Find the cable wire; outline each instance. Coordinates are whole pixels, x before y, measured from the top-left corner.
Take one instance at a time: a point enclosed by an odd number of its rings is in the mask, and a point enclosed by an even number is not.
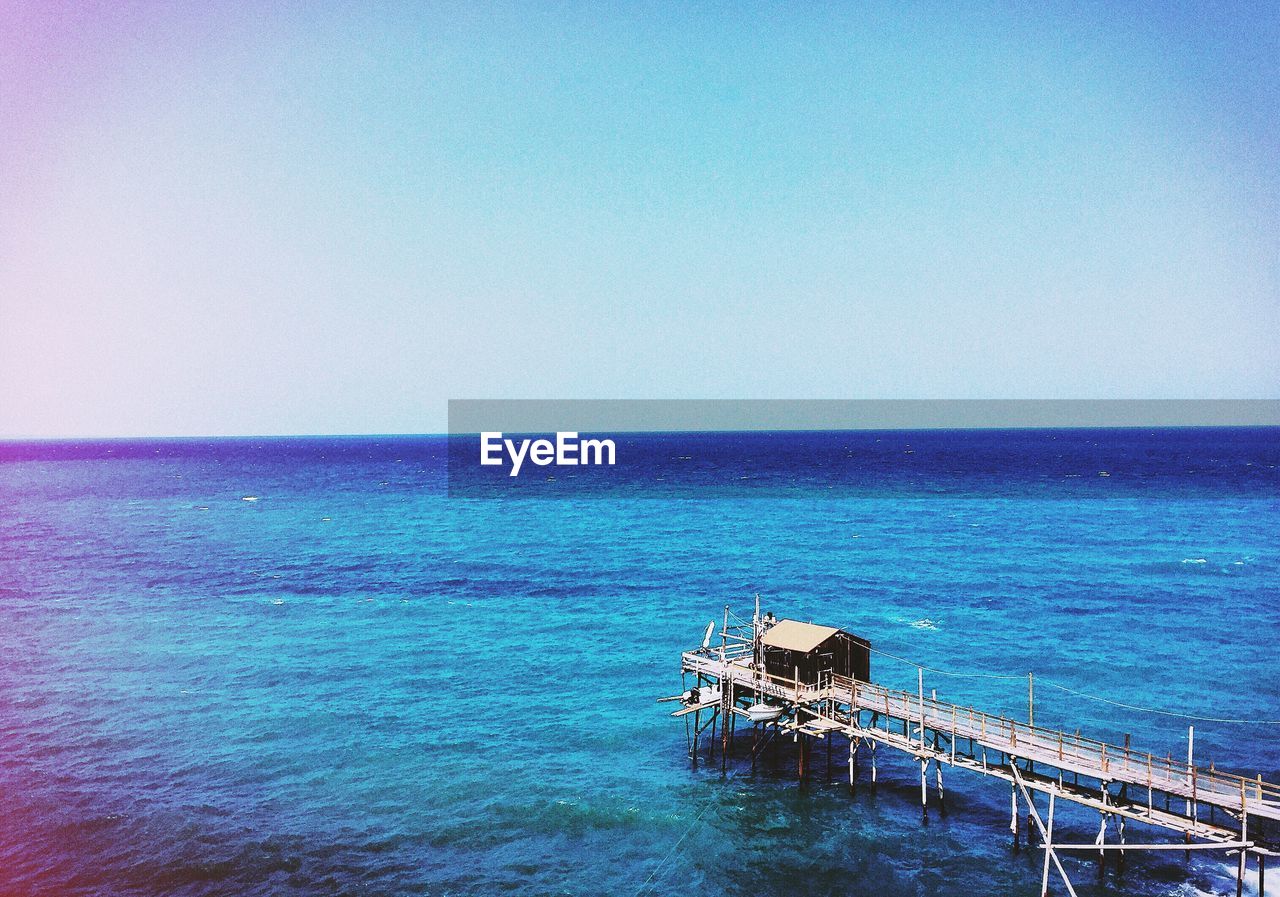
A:
[[[1138,705],[1119,701],[1077,690],[1049,679],[1039,678],[1036,682],[1082,698],[1130,710],[1196,721],[1243,725],[1280,725],[1280,719],[1248,719],[1212,717]],[[1026,675],[952,671],[926,666],[875,648],[870,648],[872,652],[934,674],[963,678],[970,678],[1000,680],[1027,680]]]
[[[1280,719],[1240,719],[1211,717],[1125,703],[1079,691],[1050,680],[1044,679],[1037,681],[1079,697],[1126,709],[1198,721],[1232,724],[1251,725],[1280,725]]]

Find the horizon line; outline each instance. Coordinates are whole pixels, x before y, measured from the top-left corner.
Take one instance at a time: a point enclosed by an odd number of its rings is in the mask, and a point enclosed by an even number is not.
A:
[[[668,435],[697,434],[907,432],[997,431],[1191,430],[1196,429],[1239,430],[1280,429],[1280,423],[1199,423],[1171,423],[1030,425],[999,425],[983,424],[940,426],[935,425],[842,427],[776,427],[760,426],[736,428],[599,428],[579,430],[514,430],[492,431],[524,436],[559,432]],[[441,438],[477,436],[483,431],[357,432],[250,434],[59,435],[54,436],[0,435],[0,444],[177,441],[231,441],[264,440]]]

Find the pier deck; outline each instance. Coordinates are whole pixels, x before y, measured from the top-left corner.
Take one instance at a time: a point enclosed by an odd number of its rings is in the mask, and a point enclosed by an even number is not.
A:
[[[785,709],[780,719],[760,725],[798,741],[801,779],[810,740],[847,739],[850,787],[856,782],[861,748],[868,750],[874,784],[876,747],[891,748],[920,764],[922,813],[927,821],[929,805],[928,766],[934,764],[938,802],[944,799],[942,767],[960,768],[1010,783],[1012,810],[1011,829],[1017,842],[1019,823],[1018,796],[1026,803],[1028,844],[1034,830],[1046,855],[1040,892],[1047,894],[1051,861],[1071,895],[1075,893],[1058,857],[1058,851],[1095,851],[1104,865],[1108,851],[1153,850],[1226,850],[1238,855],[1238,894],[1242,888],[1246,855],[1258,858],[1260,894],[1265,888],[1265,860],[1280,854],[1273,823],[1280,821],[1280,787],[1259,777],[1250,778],[1066,732],[1041,727],[940,700],[920,687],[915,694],[828,672],[810,682],[768,674],[755,661],[759,650],[741,635],[731,644],[682,653],[681,673],[694,675],[698,684],[711,686],[712,701],[688,703],[673,715],[694,715],[692,754],[696,760],[699,734],[720,719],[721,761],[724,765],[738,721],[751,722],[745,707],[760,700]],[[1063,800],[1100,813],[1101,827],[1092,843],[1055,842],[1053,830],[1055,806]],[[1136,843],[1126,840],[1125,822],[1140,823],[1180,835],[1181,843]],[[1041,818],[1034,794],[1048,797],[1047,817]],[[1109,823],[1118,841],[1107,842]]]

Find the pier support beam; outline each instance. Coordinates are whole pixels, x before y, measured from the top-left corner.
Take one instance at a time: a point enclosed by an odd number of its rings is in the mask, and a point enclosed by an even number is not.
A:
[[[1011,814],[1010,831],[1012,835],[1012,842],[1014,853],[1018,853],[1020,848],[1019,837],[1019,830],[1017,792],[1017,784],[1011,782]]]
[[[1105,838],[1108,815],[1102,812],[1099,832],[1094,842],[1100,847],[1105,844]],[[1099,850],[1099,859],[1100,865],[1099,874],[1104,875],[1106,870],[1107,862],[1105,850]]]
[[[937,793],[940,813],[944,816],[946,815],[945,792],[944,785],[942,764],[940,760],[935,757],[935,772]]]
[[[922,824],[928,825],[927,784],[927,770],[929,761],[928,758],[920,759],[920,787],[922,811]]]
[[[1119,816],[1117,825],[1119,842],[1121,846],[1118,855],[1117,870],[1123,873],[1126,863],[1126,852],[1124,848],[1126,841],[1125,826],[1126,828],[1126,821],[1124,817]]]
[[[728,743],[728,747],[730,756],[733,754],[734,742],[736,735],[736,728],[737,714],[733,711],[736,704],[735,700],[729,703],[728,719],[730,727]]]
[[[1054,844],[1038,814],[1034,810],[1034,805],[1032,805],[1032,819],[1039,829],[1042,841],[1049,857],[1054,864],[1070,897],[1077,897],[1071,882],[1057,855]],[[1010,767],[1014,779],[1015,799],[1017,789],[1021,789],[1030,804],[1030,793],[1015,763]],[[1055,792],[1050,791],[1051,808]],[[1016,811],[1014,817],[1016,825]]]
[[[691,755],[692,767],[696,771],[698,764],[698,754],[699,738],[701,729],[700,724],[700,719],[701,711],[699,710],[694,713],[693,735]]]
[[[1049,869],[1052,852],[1052,843],[1055,809],[1055,794],[1050,792],[1046,830],[1044,838],[1044,857],[1042,873],[1041,897],[1048,897],[1048,887]]]
[[[1034,801],[1034,792],[1029,789],[1025,797],[1028,807],[1026,818],[1025,842],[1028,849],[1032,849],[1036,846],[1034,840],[1035,834],[1033,830],[1033,815],[1036,813]]]
[[[727,769],[727,760],[731,743],[730,729],[734,716],[732,709],[733,704],[732,697],[732,686],[729,686],[729,691],[723,695],[721,704],[723,719],[721,725],[721,772],[725,773]]]
[[[1241,847],[1239,852],[1237,876],[1237,897],[1242,897],[1244,879],[1246,868],[1247,848]],[[1247,844],[1248,838],[1248,825],[1249,819],[1247,810],[1244,805],[1244,787],[1242,783],[1241,788],[1242,801],[1241,828],[1240,841]]]

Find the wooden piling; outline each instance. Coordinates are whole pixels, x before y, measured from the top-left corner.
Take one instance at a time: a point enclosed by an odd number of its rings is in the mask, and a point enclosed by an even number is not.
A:
[[[1041,897],[1048,897],[1048,881],[1050,860],[1053,854],[1052,847],[1052,840],[1055,812],[1055,794],[1051,791],[1049,800],[1046,836],[1043,840],[1045,853],[1042,872]]]
[[[700,717],[701,711],[699,710],[694,712],[693,737],[693,745],[691,753],[692,767],[696,771],[698,764],[698,750],[700,731]]]
[[[920,759],[920,784],[922,815],[922,823],[927,826],[928,823],[927,786],[927,776],[928,758]]]
[[[1241,810],[1241,823],[1240,840],[1242,844],[1248,844],[1248,828],[1249,818],[1244,781],[1241,779],[1240,788]],[[1238,855],[1237,880],[1236,897],[1242,897],[1243,885],[1246,868],[1246,862],[1247,848],[1242,846]]]
[[[1096,840],[1096,844],[1101,848],[1105,843],[1105,836],[1107,820],[1107,813],[1101,813],[1101,823],[1099,833]],[[1098,851],[1099,859],[1099,869],[1100,875],[1105,875],[1107,863],[1107,851],[1101,849]]]
[[[1123,872],[1126,864],[1126,852],[1124,848],[1126,841],[1126,835],[1125,831],[1126,825],[1126,821],[1124,816],[1119,816],[1117,825],[1118,835],[1118,839],[1121,847],[1118,853],[1117,868],[1119,872]]]
[[[1016,783],[1011,783],[1011,814],[1010,831],[1012,835],[1013,852],[1016,854],[1020,851],[1019,830],[1019,818],[1017,798],[1017,788]]]
[[[939,810],[942,815],[946,817],[947,812],[945,800],[945,795],[942,765],[940,759],[934,758],[936,783],[939,806]]]

